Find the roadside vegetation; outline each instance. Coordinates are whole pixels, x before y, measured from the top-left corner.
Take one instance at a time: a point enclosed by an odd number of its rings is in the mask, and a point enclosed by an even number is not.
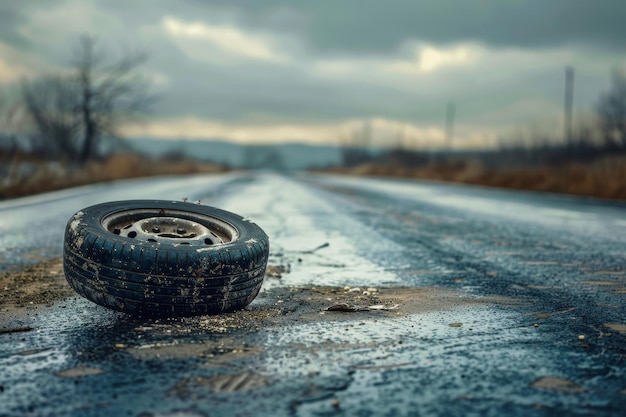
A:
[[[351,142],[343,148],[342,165],[328,168],[323,171],[343,174],[383,176],[448,181],[488,186],[571,194],[595,197],[626,200],[626,75],[622,72],[614,71],[611,90],[602,94],[598,100],[593,121],[582,122],[575,128],[566,128],[563,137],[557,138],[544,134],[524,134],[501,141],[502,145],[498,149],[486,150],[447,150],[431,151],[398,147],[385,151],[372,152],[368,145],[372,142],[371,129],[364,129],[352,138]]]
[[[225,167],[206,161],[197,161],[175,152],[157,159],[141,155],[118,133],[121,124],[148,111],[155,98],[150,92],[150,83],[140,69],[148,57],[143,51],[127,52],[116,59],[110,59],[91,36],[82,36],[76,46],[67,70],[24,80],[12,90],[0,92],[0,199],[16,197],[90,183],[153,175],[182,174],[224,171]]]
[[[224,172],[229,169],[222,165],[200,161],[177,155],[168,155],[158,158],[150,158],[134,152],[114,153],[114,154],[76,166],[67,166],[64,160],[52,160],[30,154],[16,154],[3,173],[4,177],[0,186],[0,199],[12,198],[89,184],[141,177],[160,175],[177,175]]]

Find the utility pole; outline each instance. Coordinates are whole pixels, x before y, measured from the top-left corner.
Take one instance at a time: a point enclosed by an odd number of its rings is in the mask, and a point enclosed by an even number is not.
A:
[[[573,99],[574,77],[574,68],[568,65],[565,69],[565,90],[564,113],[564,138],[567,143],[571,143],[572,139],[572,117]]]
[[[364,152],[368,152],[372,142],[372,123],[370,119],[367,119],[364,124],[363,126],[362,147]]]
[[[446,107],[446,112],[445,141],[446,149],[451,150],[452,148],[453,137],[454,131],[455,107],[454,102],[449,102]]]

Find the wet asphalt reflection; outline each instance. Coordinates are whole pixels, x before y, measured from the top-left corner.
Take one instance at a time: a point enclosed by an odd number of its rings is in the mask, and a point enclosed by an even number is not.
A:
[[[0,415],[65,416],[367,415],[484,416],[621,415],[626,407],[626,310],[625,205],[570,198],[411,182],[308,176],[290,178],[269,174],[235,174],[195,181],[186,197],[248,216],[270,235],[270,263],[279,273],[266,279],[263,290],[247,311],[221,317],[160,320],[134,318],[99,307],[77,296],[1,313],[0,328],[23,330],[0,334]],[[11,240],[11,232],[23,237],[24,215],[51,212],[45,239],[50,250],[40,257],[60,256],[59,232],[71,214],[97,198],[159,198],[178,198],[180,184],[151,182],[151,192],[143,182],[124,183],[122,196],[84,189],[81,196],[47,201],[45,197],[13,207],[0,205],[4,217],[1,254],[15,266],[30,262]],[[331,312],[323,309],[345,299],[356,305],[392,302],[380,297],[397,289],[398,308],[387,311]],[[401,297],[404,288],[429,288],[424,294]],[[381,292],[378,299],[368,288]]]

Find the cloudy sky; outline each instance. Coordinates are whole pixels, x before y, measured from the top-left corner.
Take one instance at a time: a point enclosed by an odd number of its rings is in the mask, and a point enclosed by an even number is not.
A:
[[[626,0],[373,0],[136,0],[32,0],[0,2],[0,88],[9,88],[21,79],[61,70],[70,61],[72,49],[81,33],[96,35],[102,48],[113,57],[126,48],[147,50],[151,58],[143,68],[160,100],[143,122],[126,125],[124,131],[128,136],[218,138],[247,142],[283,142],[336,143],[369,124],[379,142],[403,141],[421,146],[440,144],[443,140],[446,103],[452,102],[456,105],[455,144],[459,146],[487,145],[520,132],[539,130],[557,135],[562,129],[565,66],[575,67],[575,116],[591,113],[600,93],[609,89],[611,69],[626,66]]]

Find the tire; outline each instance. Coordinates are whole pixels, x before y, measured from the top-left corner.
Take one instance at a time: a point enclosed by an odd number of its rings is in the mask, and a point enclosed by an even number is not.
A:
[[[259,226],[235,214],[216,208],[183,202],[151,200],[130,200],[99,204],[84,209],[73,215],[68,222],[65,233],[63,262],[66,279],[71,287],[80,295],[102,306],[129,314],[154,317],[188,316],[221,313],[244,308],[255,298],[261,287],[267,263],[269,248],[268,237]]]

